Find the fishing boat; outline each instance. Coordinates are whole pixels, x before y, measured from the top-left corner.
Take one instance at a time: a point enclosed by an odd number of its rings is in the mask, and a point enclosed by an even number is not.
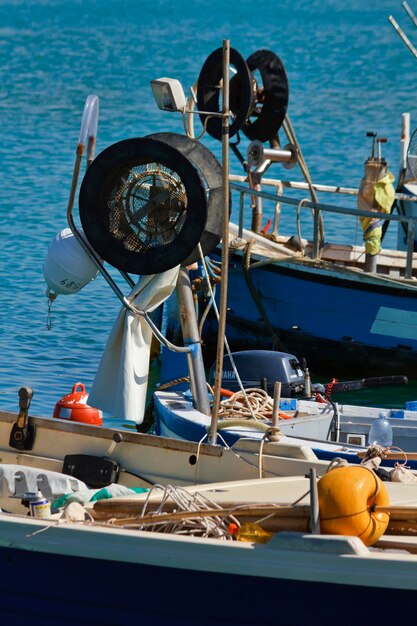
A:
[[[356,188],[321,184],[312,180],[288,112],[288,82],[284,66],[278,57],[270,50],[257,50],[245,60],[235,60],[235,73],[230,82],[232,110],[234,114],[233,131],[239,139],[232,145],[245,171],[229,176],[235,206],[239,207],[238,222],[229,224],[229,241],[227,337],[233,350],[254,349],[274,349],[305,356],[314,370],[331,369],[337,375],[369,376],[371,372],[406,374],[413,378],[417,373],[417,278],[414,143],[409,143],[409,116],[403,115],[400,174],[396,190],[382,148],[386,139],[373,132],[367,133],[372,141],[371,156],[366,160],[364,176]],[[220,77],[217,57],[214,52],[204,65],[198,79],[197,104],[203,111],[218,111],[218,97],[213,86]],[[333,242],[325,236],[325,219],[329,214],[338,219],[344,232],[348,228],[354,233],[356,223],[364,238],[363,245]],[[205,318],[203,337],[207,351],[217,343],[217,317],[210,311]],[[388,249],[381,245],[388,224],[393,229],[398,225],[398,249]],[[219,122],[201,114],[207,130],[213,138],[220,139]],[[288,180],[287,172],[278,169],[297,167],[302,175],[301,180]],[[356,206],[340,204],[340,196],[355,200]],[[319,202],[318,195],[331,194],[337,200]],[[204,310],[211,296],[202,296],[201,306]],[[248,140],[246,154],[241,139],[244,134]],[[283,130],[286,138],[281,142],[278,134]]]
[[[124,305],[113,329],[90,394],[77,382],[71,395],[58,401],[52,417],[30,417],[31,387],[19,389],[19,414],[0,413],[1,497],[0,503],[1,607],[10,624],[30,621],[43,625],[66,621],[76,624],[96,622],[121,625],[142,619],[152,624],[273,624],[277,617],[294,626],[305,620],[322,625],[334,623],[335,611],[328,598],[353,607],[338,620],[349,624],[381,597],[381,588],[389,605],[385,618],[406,618],[416,585],[415,543],[410,533],[399,536],[399,525],[415,528],[415,485],[390,483],[386,489],[371,469],[340,465],[329,471],[329,463],[318,458],[311,446],[278,435],[275,426],[263,441],[241,438],[232,446],[217,446],[221,370],[216,370],[208,445],[136,432],[144,419],[146,377],[152,334],[168,348],[186,354],[190,367],[191,395],[166,396],[161,389],[154,398],[180,417],[185,405],[205,416],[211,411],[196,320],[191,313],[192,290],[186,268],[194,262],[193,250],[201,245],[207,221],[200,213],[224,186],[186,157],[183,139],[172,137],[118,142],[93,159],[98,103],[96,98],[88,98],[82,124],[67,215],[70,232],[60,233],[51,247],[45,270],[50,301],[79,289],[100,272]],[[342,489],[325,485],[346,469],[363,472],[351,491],[368,529],[325,526],[336,515],[325,507]],[[156,326],[150,314],[177,286],[186,337],[183,345],[171,344]],[[86,147],[89,165],[80,190],[81,228],[75,224],[72,212],[82,158]],[[130,490],[129,495],[91,502],[84,494],[113,486]],[[103,266],[103,259],[119,270],[131,290],[126,297]],[[220,239],[212,221],[206,229],[208,248]],[[228,593],[217,593],[215,602],[207,602],[207,590],[220,584]],[[263,598],[275,596],[277,586],[285,598],[281,608]],[[318,415],[311,421],[330,423],[334,415]],[[204,493],[186,486],[198,483],[208,483]],[[223,44],[224,64],[227,68],[228,41]],[[128,275],[142,274],[137,285]],[[293,478],[267,481],[278,474]],[[356,509],[346,515],[357,520]],[[132,490],[151,489],[135,495]],[[29,581],[22,585],[22,571]],[[178,589],[188,590],[180,599]],[[258,545],[259,537],[269,543]]]
[[[197,144],[177,135],[167,134],[135,140],[124,140],[94,156],[99,110],[98,96],[89,95],[84,107],[67,210],[67,226],[50,242],[44,268],[49,306],[58,298],[75,294],[101,273],[122,303],[122,308],[113,328],[92,389],[87,391],[82,383],[74,381],[72,393],[59,400],[48,416],[31,415],[37,391],[28,386],[19,389],[19,412],[0,412],[2,462],[60,472],[92,485],[104,485],[112,481],[122,485],[139,487],[172,482],[179,485],[217,481],[224,476],[239,479],[286,474],[305,474],[312,465],[324,471],[325,466],[307,446],[281,444],[265,445],[259,455],[259,442],[245,442],[227,450],[219,446],[180,441],[137,432],[150,428],[146,416],[146,396],[152,336],[166,347],[186,356],[190,363],[192,402],[197,411],[208,414],[211,410],[206,384],[199,338],[197,334],[192,293],[186,265],[193,263],[196,247],[214,246],[219,242],[218,212],[221,177],[218,161]],[[167,340],[152,319],[152,312],[176,287],[182,310],[191,313],[184,316],[186,343],[177,346]],[[83,158],[89,164],[79,192],[81,227],[73,213]],[[126,296],[104,265],[104,259],[119,271],[129,291]],[[331,415],[315,415],[310,420],[327,429]],[[129,273],[142,275],[137,285]],[[127,237],[128,225],[132,224],[133,239]],[[208,156],[208,165],[196,166]]]
[[[237,462],[232,474],[225,473],[221,462],[213,463],[213,469],[201,474],[194,465],[200,457],[200,444],[207,435],[210,444],[217,444],[216,434],[207,432],[216,403],[216,397],[210,402],[188,267],[209,254],[221,241],[222,209],[228,214],[228,177],[214,155],[198,141],[175,133],[157,133],[144,138],[123,140],[109,147],[95,158],[99,104],[97,96],[89,95],[84,108],[67,211],[68,226],[51,242],[44,268],[50,306],[56,298],[76,293],[100,272],[121,302],[122,308],[113,328],[90,393],[80,392],[82,407],[87,402],[111,417],[100,430],[94,417],[89,426],[78,424],[71,398],[53,417],[67,420],[60,443],[49,450],[48,442],[62,422],[39,417],[35,423],[37,435],[34,442],[26,435],[21,450],[33,449],[36,456],[53,458],[60,464],[73,454],[107,457],[109,448],[125,479],[128,474],[150,483],[167,481],[175,475],[178,485],[193,481],[206,482],[224,476],[246,478],[266,471],[275,475],[305,471],[305,466],[312,461],[322,467],[321,458],[311,450],[313,440],[322,442],[315,448],[325,450],[325,461],[350,446],[349,454],[356,461],[367,445],[366,434],[362,439],[343,442],[342,449],[338,442],[340,431],[338,414],[330,403],[298,406],[279,423],[280,442],[264,435],[271,425],[265,425],[251,441],[236,441],[248,435],[248,421],[229,443],[234,450],[216,451],[215,457],[238,460],[241,448],[252,461]],[[173,393],[159,389],[155,394],[156,433],[172,439],[164,442],[152,436],[142,436],[125,428],[126,423],[135,429],[144,430],[148,367],[152,335],[169,351],[183,358],[190,375],[190,393]],[[176,288],[184,345],[180,346],[169,341],[153,321],[152,314]],[[182,107],[185,100],[174,80],[162,79],[153,82],[155,93],[163,95],[162,108]],[[79,214],[81,225],[77,224],[73,213],[81,164],[85,155],[88,166],[79,191]],[[131,292],[125,295],[105,267],[105,261],[118,270]],[[174,452],[154,468],[151,457],[155,443],[157,455],[164,449]],[[94,459],[81,458],[74,464],[77,476],[84,464],[94,471]],[[11,413],[3,415],[5,430],[19,420]],[[263,454],[270,450],[275,459],[270,467],[262,462]],[[168,86],[179,101],[167,104],[165,90]],[[20,442],[7,435],[4,440],[19,450]],[[284,359],[291,371],[293,357],[288,355]],[[29,422],[16,429],[21,436]],[[136,285],[130,274],[142,276]],[[190,443],[180,444],[171,437],[184,439]],[[175,466],[179,457],[183,458],[180,469]],[[329,433],[335,430],[336,434],[329,443]],[[302,377],[301,366],[297,364],[298,377]],[[234,51],[233,60],[238,64],[239,58]],[[87,430],[93,425],[94,438]],[[80,422],[84,421],[85,412],[81,411]],[[289,459],[285,470],[283,458]]]
[[[81,382],[75,382],[72,392],[58,401],[47,416],[36,416],[36,392],[30,386],[19,388],[19,412],[0,412],[1,448],[1,463],[57,472],[97,487],[113,482],[126,487],[148,487],[157,483],[183,485],[218,481],[223,478],[240,479],[292,474],[303,475],[313,466],[321,473],[325,471],[328,463],[320,461],[308,446],[282,442],[264,443],[260,452],[259,442],[242,442],[227,449],[221,446],[181,441],[138,432],[144,430],[147,379],[152,331],[165,345],[190,356],[194,405],[197,411],[207,414],[211,411],[205,380],[201,382],[202,365],[199,340],[196,336],[192,315],[187,317],[185,336],[189,338],[188,345],[175,346],[165,339],[151,318],[151,309],[170,293],[180,275],[182,283],[178,290],[182,306],[190,310],[189,299],[192,295],[186,269],[179,269],[176,259],[174,269],[161,268],[163,272],[142,277],[137,287],[123,268],[122,272],[132,293],[125,296],[105,269],[101,258],[89,243],[85,231],[75,224],[73,209],[81,163],[85,155],[90,163],[87,172],[92,175],[106,164],[106,156],[93,158],[98,119],[98,97],[88,96],[84,109],[67,212],[68,226],[50,243],[44,269],[50,305],[57,298],[76,293],[101,272],[122,302],[122,310],[113,330],[101,364],[96,393],[97,403]],[[133,201],[141,182],[149,198],[166,198],[163,184],[158,185],[158,170],[162,171],[167,189],[178,188],[178,175],[167,173],[166,155],[171,149],[171,161],[176,169],[181,162],[196,180],[196,170],[177,149],[150,139],[146,146],[156,147],[165,156],[144,164],[144,155],[136,156],[138,164],[129,181],[138,187],[120,197]],[[120,148],[129,150],[125,161],[131,164],[133,142],[123,143],[115,149],[120,159]],[[210,199],[215,199],[219,182],[215,171],[209,178],[213,188]],[[311,421],[328,426],[332,417],[328,414],[315,416]],[[176,196],[166,210],[177,210],[182,197]],[[126,181],[126,170],[116,161],[115,169]],[[152,238],[156,228],[146,230],[146,222],[140,233]],[[149,246],[152,257],[162,256],[161,250]],[[91,184],[83,180],[82,194],[87,194]],[[192,251],[186,241],[187,250],[180,252],[184,258]],[[10,480],[10,494],[14,493],[14,473]],[[157,210],[160,226],[164,224],[162,212]],[[124,221],[120,215],[120,223],[115,226],[117,235]],[[144,217],[153,210],[149,203],[144,212]],[[171,243],[162,239],[162,248]],[[93,194],[92,207],[99,195]],[[177,410],[171,400],[170,410]],[[206,200],[204,191],[198,198]],[[171,255],[178,252],[171,247]],[[202,236],[201,228],[196,240]],[[129,248],[124,255],[129,258]],[[113,196],[109,202],[113,208]]]
[[[233,445],[240,437],[262,440],[266,431],[274,425],[274,404],[277,408],[275,424],[282,435],[300,440],[307,438],[319,458],[329,458],[335,442],[347,446],[344,452],[348,453],[349,445],[370,446],[370,429],[379,417],[388,420],[393,435],[390,444],[406,452],[414,452],[417,448],[417,414],[415,401],[406,402],[405,408],[388,408],[347,404],[335,402],[332,395],[347,391],[376,388],[407,383],[407,377],[396,376],[342,381],[334,379],[327,385],[312,383],[309,372],[292,354],[262,350],[248,350],[229,354],[224,358],[221,383],[222,393],[220,424],[223,444]],[[180,384],[170,388],[168,384],[164,391],[159,391],[155,396],[155,429],[158,434],[189,440],[199,441],[207,437],[209,418],[193,410],[189,392],[182,396],[183,411],[169,411],[170,401],[180,402]],[[331,417],[330,422],[323,422],[320,429],[313,417],[318,415]],[[214,364],[209,374],[209,380],[213,385]],[[277,383],[279,387],[279,398],[274,402]],[[357,449],[352,449],[352,462],[356,457]]]
[[[3,462],[47,468],[70,475],[89,484],[103,485],[111,479],[125,485],[144,486],[174,482],[179,485],[217,481],[221,478],[239,479],[288,475],[305,475],[312,466],[321,474],[328,466],[328,456],[323,461],[312,449],[312,439],[325,441],[335,419],[334,409],[324,405],[282,421],[279,427],[260,439],[243,437],[227,447],[217,445],[217,429],[221,385],[214,383],[214,397],[210,401],[188,267],[217,246],[222,236],[219,209],[229,211],[223,192],[229,181],[217,160],[200,142],[172,133],[161,133],[144,138],[123,140],[94,157],[99,105],[97,96],[92,95],[87,98],[84,108],[67,211],[68,226],[50,244],[44,270],[50,307],[56,298],[76,293],[100,273],[120,300],[122,308],[113,328],[90,392],[77,383],[69,397],[57,403],[53,417],[29,416],[32,389],[22,388],[19,397],[19,413],[4,412],[0,414],[0,426],[3,432],[1,450]],[[166,348],[187,358],[190,376],[190,392],[172,394],[162,389],[156,390],[154,405],[157,414],[160,407],[179,423],[187,415],[187,428],[195,420],[205,427],[199,438],[188,434],[179,442],[177,432],[165,437],[136,432],[150,428],[145,419],[147,382],[152,335]],[[184,341],[182,345],[171,343],[153,321],[152,313],[175,289],[178,295]],[[88,166],[79,191],[79,225],[73,213],[82,161],[85,156]],[[129,290],[126,296],[105,267],[105,261],[119,271]],[[329,454],[336,456],[344,450],[345,444],[327,442]],[[366,440],[362,446],[349,445],[352,456],[366,451]],[[178,97],[177,84],[169,81],[169,85]],[[167,82],[156,81],[163,94]],[[210,426],[206,445],[207,421],[210,414]],[[136,285],[130,274],[141,276]]]
[[[333,625],[335,606],[349,606],[339,617],[339,622],[346,625],[360,619],[384,598],[384,618],[390,620],[407,619],[416,590],[416,542],[412,531],[416,523],[415,486],[391,484],[385,489],[369,471],[362,468],[366,475],[368,495],[357,492],[354,506],[343,516],[352,520],[358,502],[372,532],[364,535],[361,530],[329,530],[326,525],[328,499],[322,481],[299,478],[214,483],[201,488],[159,488],[147,493],[90,502],[85,505],[73,502],[42,518],[0,511],[1,609],[10,624],[32,623],[42,625],[71,620],[72,624],[101,623],[123,626],[139,619],[153,625],[196,624],[276,624],[277,617],[290,626],[297,626],[305,621],[322,626]],[[207,592],[220,586],[226,593],[216,591],[216,602],[208,601]],[[69,593],[76,579],[79,591]],[[329,471],[327,479],[344,469]],[[278,589],[281,602],[273,601]],[[22,584],[22,571],[27,580]]]

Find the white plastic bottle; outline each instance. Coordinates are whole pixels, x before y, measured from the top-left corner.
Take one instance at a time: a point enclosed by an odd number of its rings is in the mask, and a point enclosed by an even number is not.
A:
[[[374,420],[370,429],[369,434],[368,440],[370,445],[379,445],[383,447],[390,447],[393,442],[393,434],[392,427],[387,417],[382,413],[380,413],[377,419]]]

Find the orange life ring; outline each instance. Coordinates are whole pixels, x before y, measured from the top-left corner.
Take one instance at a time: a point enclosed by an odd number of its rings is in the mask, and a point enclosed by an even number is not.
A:
[[[389,506],[389,497],[383,482],[371,471],[364,467],[358,466],[347,466],[333,469],[324,475],[318,482],[318,489],[321,533],[329,534],[357,536],[368,546],[376,542],[383,534],[388,526],[389,514],[373,511],[374,505]]]

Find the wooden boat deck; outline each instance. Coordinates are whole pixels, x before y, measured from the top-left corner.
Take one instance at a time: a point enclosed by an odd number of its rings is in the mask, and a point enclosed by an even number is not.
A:
[[[298,240],[291,237],[280,235],[269,238],[253,233],[247,229],[243,229],[243,237],[239,240],[237,225],[230,223],[229,228],[230,234],[229,245],[232,250],[244,250],[249,242],[251,242],[251,258],[257,261],[266,261],[270,262],[288,260],[298,263],[320,266],[331,265],[364,273],[365,251],[364,246],[347,245],[331,243],[325,244],[321,251],[320,259],[311,259],[312,243],[303,238],[301,242],[304,252],[296,250]],[[413,276],[409,279],[404,278],[407,252],[388,249],[383,249],[378,256],[378,272],[373,275],[368,274],[370,278],[379,276],[393,279],[403,285],[417,286],[417,252],[413,256],[412,268]]]

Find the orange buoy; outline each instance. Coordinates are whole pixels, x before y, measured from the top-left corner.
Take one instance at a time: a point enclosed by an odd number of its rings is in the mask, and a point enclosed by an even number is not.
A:
[[[389,499],[387,491],[383,483],[371,470],[360,466],[346,466],[332,469],[318,481],[318,489],[321,533],[329,534],[357,536],[368,546],[376,542],[383,534],[388,526],[389,514],[373,511],[374,505],[389,506]]]
[[[102,412],[96,408],[92,407],[87,404],[88,394],[83,383],[77,382],[73,387],[72,392],[62,398],[57,402],[53,413],[53,417],[73,421],[96,425],[102,425]],[[80,388],[79,392],[76,390]]]

